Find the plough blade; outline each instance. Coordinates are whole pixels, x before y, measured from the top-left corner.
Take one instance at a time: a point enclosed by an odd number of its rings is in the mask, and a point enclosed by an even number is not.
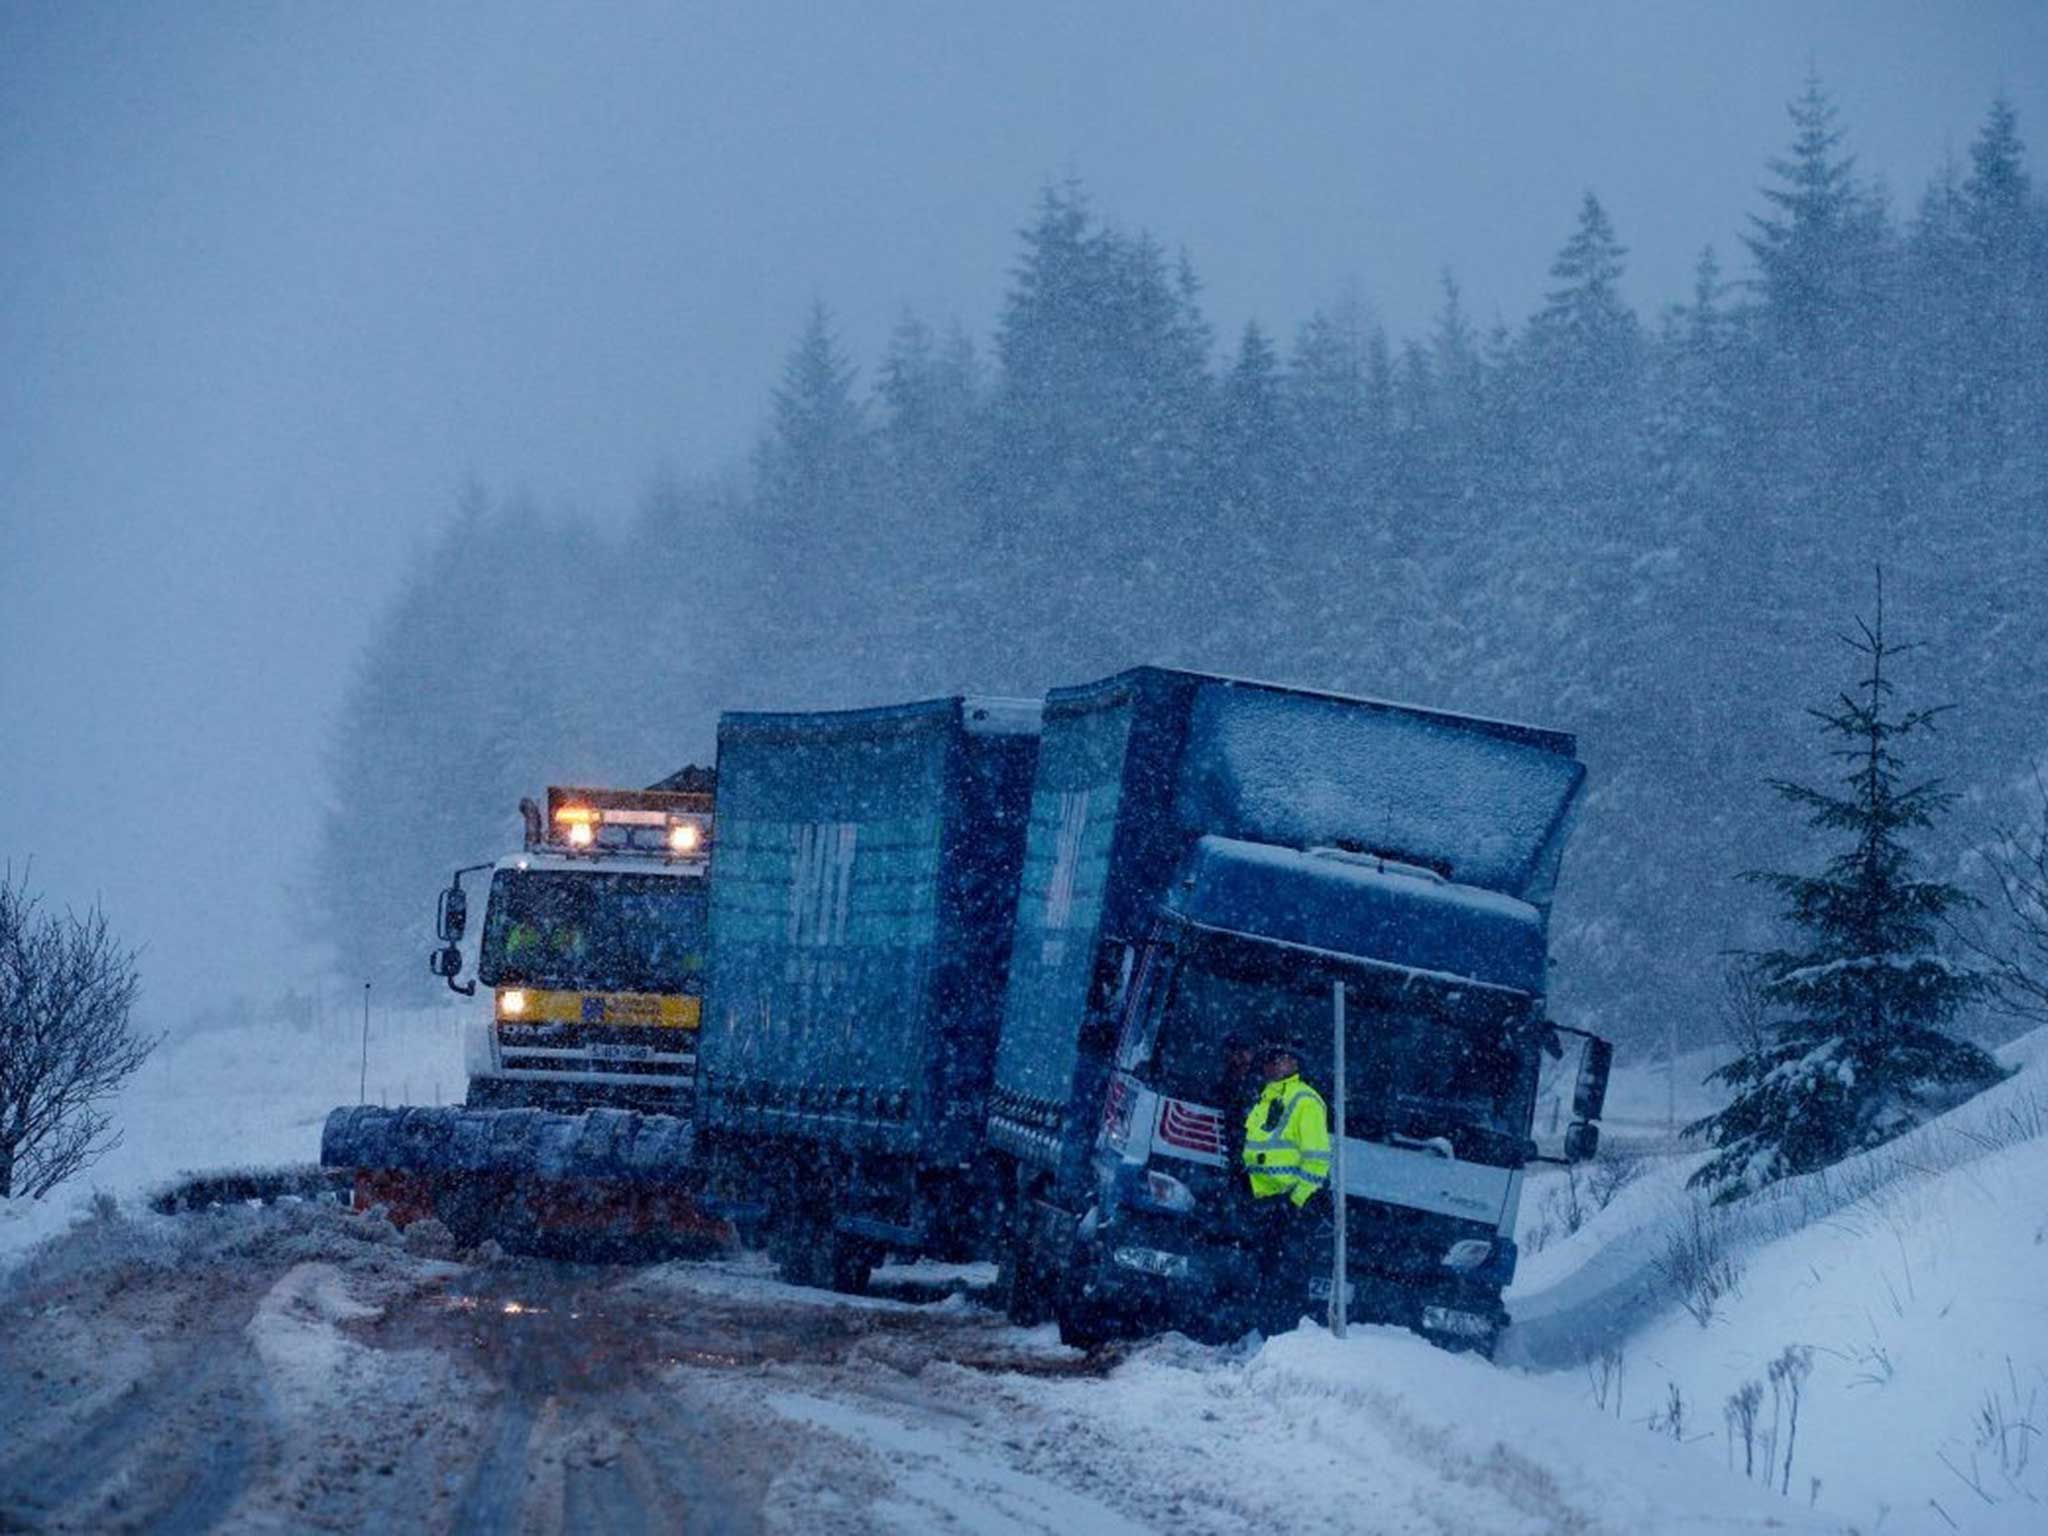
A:
[[[731,1227],[700,1198],[702,1179],[692,1162],[693,1125],[681,1117],[602,1108],[571,1115],[529,1109],[497,1110],[355,1107],[333,1110],[322,1131],[322,1166],[353,1171],[357,1210],[381,1206],[400,1227],[431,1214],[467,1243],[493,1236],[505,1247],[609,1257],[613,1248],[640,1250],[649,1243],[698,1250],[729,1245]]]

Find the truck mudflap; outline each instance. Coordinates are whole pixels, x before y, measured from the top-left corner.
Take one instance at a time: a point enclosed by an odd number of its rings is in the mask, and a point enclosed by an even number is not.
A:
[[[355,1106],[332,1111],[323,1130],[321,1165],[354,1174],[353,1204],[359,1211],[380,1207],[400,1227],[430,1216],[443,1221],[461,1242],[493,1237],[508,1247],[567,1248],[600,1254],[606,1241],[711,1248],[730,1245],[734,1235],[724,1213],[704,1193],[690,1122],[676,1117],[598,1108],[575,1115],[525,1109],[502,1111]]]

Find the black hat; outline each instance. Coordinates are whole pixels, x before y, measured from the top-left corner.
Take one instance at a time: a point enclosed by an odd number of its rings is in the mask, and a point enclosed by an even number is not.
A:
[[[1305,1053],[1305,1042],[1300,1036],[1290,1034],[1263,1037],[1258,1045],[1257,1057],[1262,1060],[1285,1053],[1299,1058]]]

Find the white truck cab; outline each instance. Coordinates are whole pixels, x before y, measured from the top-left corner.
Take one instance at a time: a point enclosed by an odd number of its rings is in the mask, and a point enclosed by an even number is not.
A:
[[[694,1085],[697,1035],[707,970],[711,784],[708,770],[687,770],[652,791],[550,787],[546,812],[525,800],[526,847],[518,853],[458,871],[441,899],[438,928],[445,945],[433,955],[432,968],[472,1002],[462,1028],[472,1107],[629,1105],[674,1109],[687,1104]],[[470,922],[471,895],[482,897],[480,921]],[[465,876],[487,875],[480,891],[465,887]],[[668,788],[689,775],[688,788]]]

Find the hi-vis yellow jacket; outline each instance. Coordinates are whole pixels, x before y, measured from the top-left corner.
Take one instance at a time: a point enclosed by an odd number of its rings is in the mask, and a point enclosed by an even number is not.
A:
[[[1326,1105],[1320,1094],[1297,1074],[1269,1083],[1247,1116],[1243,1157],[1253,1196],[1261,1200],[1285,1194],[1298,1209],[1328,1184],[1331,1146]]]

